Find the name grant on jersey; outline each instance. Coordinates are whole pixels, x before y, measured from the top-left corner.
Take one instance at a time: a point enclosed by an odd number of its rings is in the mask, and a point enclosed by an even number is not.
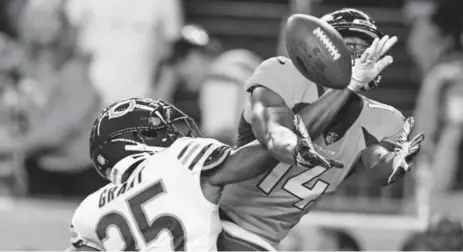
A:
[[[136,185],[142,183],[142,173],[143,169],[138,172],[137,176],[133,177],[120,185],[114,185],[113,187],[107,188],[102,191],[100,195],[99,202],[99,208],[103,207],[107,204],[111,202],[115,199],[129,191]]]

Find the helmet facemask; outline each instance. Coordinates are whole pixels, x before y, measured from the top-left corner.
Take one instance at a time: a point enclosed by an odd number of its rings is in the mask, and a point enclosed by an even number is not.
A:
[[[365,34],[359,32],[347,31],[340,31],[340,34],[343,36],[352,61],[352,66],[354,66],[359,60],[363,54],[373,42],[373,38]],[[363,91],[366,91],[373,87],[378,86],[381,79],[381,75],[378,75],[374,80],[369,83],[366,87],[362,88]]]
[[[163,143],[170,145],[172,142],[181,137],[197,137],[201,136],[200,131],[193,119],[192,119],[180,110],[172,105],[168,106],[170,107],[163,108],[161,112],[158,110],[153,111],[149,120],[148,138],[150,134],[164,136],[162,139]]]
[[[183,137],[195,137],[202,136],[195,122],[188,116],[173,106],[171,104],[170,106],[159,110],[154,110],[151,114],[148,120],[149,124],[148,129],[137,130],[130,133],[134,135],[130,138],[135,139],[135,145],[128,146],[127,150],[142,151],[148,151],[157,150],[169,147],[176,139]]]

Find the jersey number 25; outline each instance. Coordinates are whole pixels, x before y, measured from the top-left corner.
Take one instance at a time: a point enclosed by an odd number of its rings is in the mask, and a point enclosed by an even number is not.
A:
[[[319,165],[310,169],[288,178],[283,184],[282,189],[301,200],[294,204],[294,207],[302,210],[311,205],[326,191],[329,186],[329,183],[317,178],[327,170]],[[272,169],[261,181],[257,187],[267,195],[269,195],[278,184],[293,167],[284,163],[280,163]],[[313,181],[313,187],[306,186]]]
[[[131,214],[135,221],[138,231],[146,244],[153,242],[157,237],[161,231],[166,230],[170,232],[173,239],[173,244],[175,251],[185,251],[185,231],[182,222],[176,217],[168,214],[159,216],[150,224],[143,209],[143,204],[156,198],[167,192],[161,180],[157,182],[135,195],[127,200]],[[137,246],[136,240],[125,216],[117,212],[110,212],[100,219],[97,225],[97,229],[96,231],[99,239],[103,242],[108,238],[108,228],[112,226],[116,226],[124,240],[124,251],[135,251],[141,247]]]

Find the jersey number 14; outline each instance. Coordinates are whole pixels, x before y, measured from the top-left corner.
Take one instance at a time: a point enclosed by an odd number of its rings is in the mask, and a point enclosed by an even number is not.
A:
[[[173,239],[173,246],[176,251],[185,251],[185,231],[182,222],[176,217],[172,215],[162,215],[157,217],[153,222],[149,223],[146,215],[143,209],[143,204],[152,200],[167,192],[161,180],[157,182],[127,200],[132,216],[134,219],[138,230],[146,245],[152,242],[157,238],[161,231],[166,230],[170,232]],[[123,251],[135,251],[141,248],[136,245],[136,240],[127,220],[121,213],[115,212],[111,212],[107,214],[98,222],[96,231],[99,239],[103,242],[104,240],[108,239],[108,228],[112,226],[116,226],[124,240],[125,245]]]
[[[282,189],[301,200],[294,204],[294,207],[303,210],[314,202],[326,191],[329,186],[328,183],[318,178],[318,177],[328,170],[319,166],[317,166],[288,178],[283,184]],[[282,163],[280,163],[272,169],[261,181],[258,185],[259,189],[268,195],[269,195],[290,170],[293,166]],[[314,184],[310,187],[306,184],[313,183]]]

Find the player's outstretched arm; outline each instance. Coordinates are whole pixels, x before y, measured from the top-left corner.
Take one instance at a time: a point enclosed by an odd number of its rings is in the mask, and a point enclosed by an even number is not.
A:
[[[401,130],[392,136],[383,140],[380,143],[369,146],[364,150],[362,152],[359,161],[359,166],[364,168],[367,173],[372,185],[385,186],[393,183],[411,169],[415,157],[421,149],[421,143],[424,139],[424,134],[419,134],[412,139],[410,139],[410,135],[414,122],[412,116],[405,121]]]
[[[232,151],[228,158],[209,174],[209,181],[212,185],[221,186],[232,183],[236,183],[253,178],[275,167],[280,162],[272,157],[271,153],[266,149],[256,140],[255,140],[233,151]],[[335,167],[338,168],[343,168],[343,164],[335,160],[325,158],[317,153],[299,116],[294,116],[294,124],[298,135],[301,139],[292,160],[289,164],[295,165],[302,167],[311,168],[315,166],[321,166],[327,168]]]
[[[248,81],[245,88],[250,94],[250,98],[246,102],[245,108],[243,114],[243,119],[252,126],[253,135],[258,139],[260,143],[268,149],[272,156],[281,162],[289,164],[293,163],[293,154],[297,145],[298,139],[294,131],[294,114],[291,109],[304,92],[310,92],[309,96],[313,96],[315,100],[315,86],[311,86],[307,87],[307,81],[296,69],[289,59],[282,57],[274,57],[266,60],[256,69],[252,76]],[[311,91],[306,91],[308,87]]]
[[[340,90],[330,90],[318,100],[307,106],[298,112],[307,127],[308,131],[312,138],[316,138],[320,136],[328,127],[332,123],[336,116],[344,105],[345,105],[349,98],[354,92],[349,89],[344,89]]]
[[[264,87],[257,87],[252,94],[252,113],[251,122],[254,134],[258,140],[266,146],[271,155],[279,161],[284,163],[297,165],[301,167],[309,168],[318,165],[328,168],[332,166],[342,168],[342,164],[335,161],[326,159],[317,153],[315,149],[310,136],[300,116],[294,115],[280,96],[274,92]]]
[[[252,112],[251,123],[254,134],[259,142],[263,144],[274,158],[283,163],[292,164],[293,160],[293,155],[298,141],[297,136],[294,132],[294,124],[293,122],[294,114],[280,95],[265,87],[258,86],[252,91],[251,102]]]
[[[239,182],[253,178],[271,169],[277,165],[279,161],[273,158],[269,152],[256,140],[255,140],[231,152],[227,159],[218,167],[212,170],[210,174],[207,175],[209,183],[215,186],[222,186],[228,184]]]

